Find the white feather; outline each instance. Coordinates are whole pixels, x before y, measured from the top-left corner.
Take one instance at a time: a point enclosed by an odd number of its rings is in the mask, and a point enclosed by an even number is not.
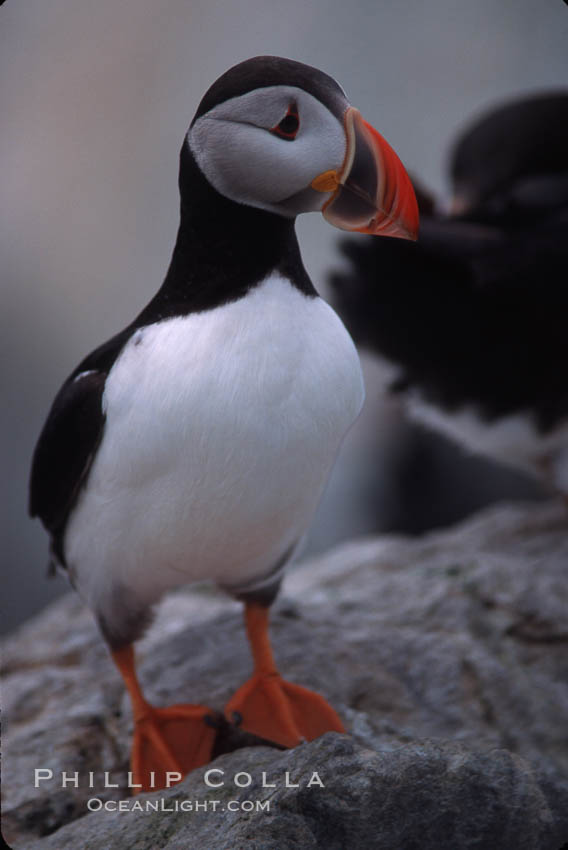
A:
[[[308,529],[342,439],[362,407],[364,392],[358,354],[340,319],[322,299],[304,296],[285,279],[273,275],[241,299],[209,311],[170,319],[137,331],[118,358],[107,379],[103,402],[106,418],[105,432],[86,485],[70,520],[65,539],[65,554],[78,590],[96,611],[114,587],[125,587],[144,604],[155,602],[167,588],[205,578],[226,585],[254,580],[270,570]]]
[[[280,204],[291,196],[308,189],[313,179],[323,172],[330,170],[339,171],[345,158],[346,134],[342,124],[323,103],[307,92],[296,87],[279,85],[255,90],[221,103],[196,121],[186,138],[197,163],[209,182],[223,195],[233,200],[281,214],[287,214]],[[300,123],[298,134],[292,143],[266,132],[284,117],[291,102],[297,103]],[[302,207],[301,212],[319,211],[332,194],[313,191],[311,195],[311,205]],[[300,210],[287,213],[292,217]]]

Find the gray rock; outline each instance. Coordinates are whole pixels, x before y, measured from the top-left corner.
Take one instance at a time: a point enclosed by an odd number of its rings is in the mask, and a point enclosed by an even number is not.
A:
[[[555,819],[561,801],[558,790],[540,782],[525,761],[504,750],[477,752],[456,744],[438,744],[429,740],[406,745],[388,753],[363,748],[348,737],[330,733],[316,741],[279,755],[268,749],[249,749],[217,759],[214,782],[226,782],[221,788],[208,789],[199,770],[173,789],[124,801],[128,807],[159,803],[166,811],[94,812],[31,846],[31,850],[75,850],[79,848],[187,850],[191,848],[286,850],[294,848],[386,848],[390,850],[439,850],[443,848],[482,848],[486,850],[532,850],[561,847],[562,831]],[[183,801],[192,803],[193,811],[175,811]],[[276,788],[262,788],[262,772]],[[313,781],[314,765],[319,767],[318,777],[324,787]],[[285,788],[286,775],[298,788]],[[235,786],[236,782],[253,782],[245,789]]]
[[[415,540],[382,538],[354,541],[292,571],[273,615],[272,636],[280,668],[286,677],[323,693],[343,717],[352,737],[332,735],[285,753],[265,747],[245,747],[212,762],[230,777],[242,770],[253,776],[249,788],[206,788],[203,769],[194,772],[178,786],[136,800],[270,801],[270,812],[88,812],[87,800],[133,802],[125,785],[132,718],[122,685],[89,613],[71,593],[14,634],[4,644],[4,734],[3,833],[14,848],[160,848],[317,847],[460,850],[464,848],[558,850],[568,834],[568,524],[562,505],[495,508],[456,528]],[[139,646],[139,671],[147,696],[158,704],[200,700],[219,710],[250,671],[251,663],[241,623],[240,606],[204,587],[172,595],[162,603],[155,625]],[[51,768],[55,779],[34,788],[34,768]],[[61,787],[61,771],[80,773],[79,787]],[[278,780],[276,789],[260,788],[262,770]],[[306,787],[306,779],[316,770],[326,786]],[[102,788],[104,770],[120,788]],[[300,788],[283,787],[286,769]],[[87,787],[88,771],[94,771],[94,788]]]

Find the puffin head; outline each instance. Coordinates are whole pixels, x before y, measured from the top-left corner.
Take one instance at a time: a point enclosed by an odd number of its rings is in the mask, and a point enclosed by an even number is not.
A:
[[[566,152],[568,148],[568,94],[563,90],[538,93],[512,99],[485,112],[462,131],[451,150],[449,167],[453,196],[451,208],[453,214],[491,220],[513,215],[527,219],[532,216],[540,223],[544,212],[566,207],[568,200],[568,170]]]
[[[216,191],[230,200],[292,219],[302,212],[320,211],[331,224],[345,230],[415,239],[418,227],[418,210],[411,182],[400,160],[389,145],[349,102],[343,90],[332,77],[308,65],[278,57],[262,56],[240,63],[223,74],[204,95],[188,132],[186,142],[202,174]]]

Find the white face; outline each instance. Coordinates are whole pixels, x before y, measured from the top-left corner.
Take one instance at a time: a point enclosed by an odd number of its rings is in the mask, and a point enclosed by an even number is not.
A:
[[[340,171],[346,155],[346,136],[341,121],[320,101],[302,89],[291,86],[273,86],[255,90],[229,100],[215,107],[198,119],[188,133],[187,140],[198,166],[215,189],[231,200],[292,217],[301,212],[319,211],[332,194],[314,190],[309,186],[314,178],[326,171]],[[286,116],[290,109],[297,109],[298,123],[293,139],[285,138],[272,131]]]

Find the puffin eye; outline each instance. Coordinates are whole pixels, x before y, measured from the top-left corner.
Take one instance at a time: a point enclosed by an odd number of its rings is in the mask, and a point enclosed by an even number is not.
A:
[[[276,125],[270,129],[270,132],[288,141],[293,141],[295,138],[299,129],[300,124],[298,112],[296,104],[294,103],[289,106],[286,114],[282,120]]]

